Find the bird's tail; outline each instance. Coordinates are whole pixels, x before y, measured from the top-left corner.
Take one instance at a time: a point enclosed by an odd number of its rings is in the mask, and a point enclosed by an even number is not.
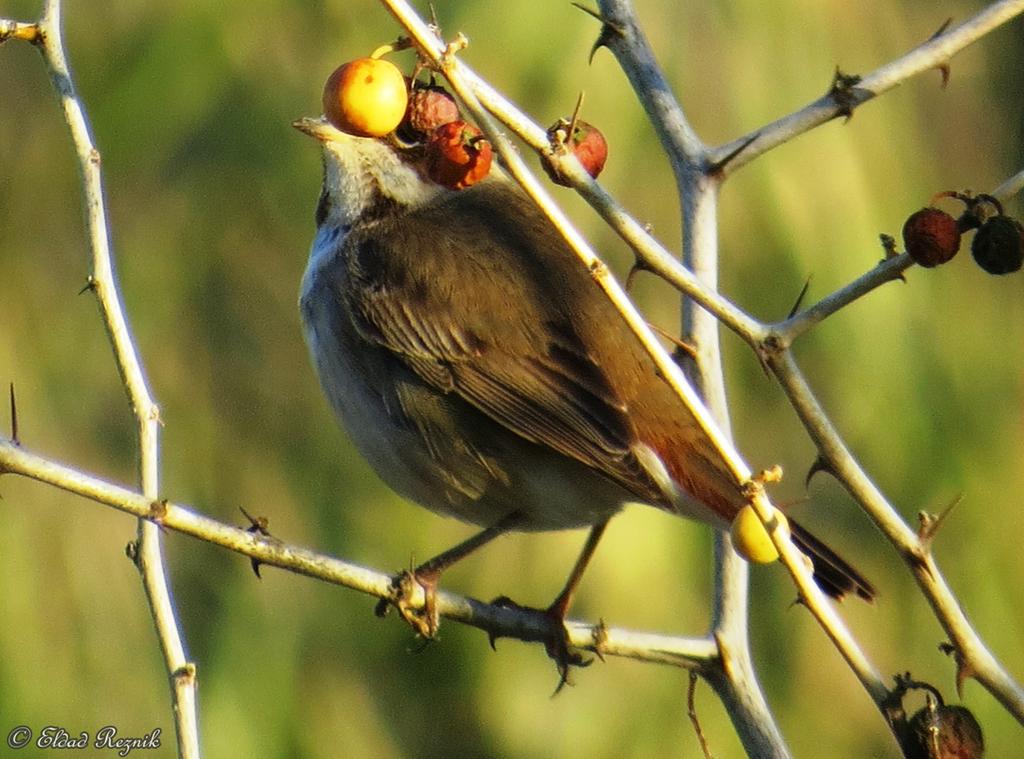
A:
[[[657,460],[664,463],[672,482],[665,489],[678,487],[675,511],[681,515],[716,524],[726,529],[744,503],[743,496],[717,450],[711,444],[706,435],[699,434],[684,446],[675,441],[670,451],[673,455],[664,457],[659,454]],[[814,567],[814,578],[821,589],[831,597],[839,599],[850,592],[871,603],[877,594],[872,584],[824,543],[792,519],[788,517],[793,543],[812,559]],[[657,468],[647,467],[649,472]]]
[[[874,586],[849,564],[826,545],[791,518],[789,521],[793,543],[811,558],[814,566],[814,577],[819,587],[831,597],[838,599],[849,593],[854,593],[859,597],[869,602],[873,601],[877,594]]]

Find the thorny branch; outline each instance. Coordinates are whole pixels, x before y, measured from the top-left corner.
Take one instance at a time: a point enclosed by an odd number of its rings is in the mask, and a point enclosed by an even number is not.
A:
[[[391,591],[392,576],[284,542],[274,536],[223,523],[176,503],[151,499],[135,491],[105,481],[29,452],[13,442],[0,437],[0,473],[18,474],[115,508],[145,521],[155,529],[173,530],[251,557],[263,565],[274,566],[350,588],[378,598],[387,598]],[[716,654],[715,644],[707,639],[660,635],[571,621],[567,623],[572,646],[609,655],[689,668],[698,667]],[[533,611],[486,603],[439,590],[438,605],[441,616],[482,629],[494,638],[514,638],[526,641],[543,642],[550,636],[550,622]],[[422,589],[417,586],[409,601],[415,607],[423,604]]]
[[[138,427],[140,490],[146,498],[156,499],[159,491],[159,411],[150,393],[123,308],[114,273],[102,181],[100,154],[92,138],[84,108],[77,95],[64,50],[60,0],[47,0],[39,22],[27,23],[0,20],[0,43],[6,38],[21,39],[34,44],[40,52],[58,97],[72,140],[80,169],[87,231],[92,258],[92,270],[87,285],[97,298],[102,318],[113,347],[114,357]],[[134,558],[141,576],[167,670],[173,703],[178,751],[181,757],[197,757],[199,753],[195,667],[186,657],[163,561],[159,530],[151,521],[140,519]]]

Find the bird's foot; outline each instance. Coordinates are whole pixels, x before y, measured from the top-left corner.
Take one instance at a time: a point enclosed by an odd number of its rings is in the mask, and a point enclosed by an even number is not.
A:
[[[594,659],[583,656],[580,651],[572,646],[568,629],[565,623],[565,611],[561,604],[556,603],[545,609],[541,609],[520,605],[505,595],[491,601],[494,605],[531,612],[543,618],[548,628],[548,636],[543,640],[548,656],[554,661],[559,677],[559,681],[552,695],[556,695],[567,685],[572,685],[571,672],[574,667],[588,667]],[[492,634],[491,641],[492,649],[496,638]]]
[[[412,627],[416,634],[426,640],[436,640],[439,623],[439,615],[436,596],[439,573],[415,569],[401,571],[392,578],[389,594],[378,602],[375,608],[375,614],[379,617],[384,617],[393,606],[405,621]],[[422,604],[417,603],[417,586],[422,590],[423,596]]]

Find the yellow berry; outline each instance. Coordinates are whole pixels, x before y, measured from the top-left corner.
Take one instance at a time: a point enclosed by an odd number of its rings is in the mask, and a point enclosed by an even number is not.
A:
[[[751,504],[747,505],[740,510],[730,526],[730,533],[735,550],[745,559],[750,562],[764,564],[774,562],[780,557],[768,533]],[[789,532],[788,521],[783,513],[776,509],[774,515],[778,522],[778,529],[788,536]]]
[[[374,58],[360,58],[342,65],[331,74],[324,87],[323,96],[324,113],[331,124],[340,130],[353,135],[365,137],[380,137],[393,131],[401,122],[407,107],[407,87],[405,79],[397,67],[388,61]]]

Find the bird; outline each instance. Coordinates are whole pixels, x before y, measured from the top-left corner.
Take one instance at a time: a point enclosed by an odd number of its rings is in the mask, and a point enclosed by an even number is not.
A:
[[[545,612],[563,625],[577,584],[610,519],[628,503],[636,502],[726,529],[746,501],[743,491],[690,411],[662,378],[649,354],[551,222],[500,168],[469,188],[454,191],[433,182],[425,175],[423,147],[390,137],[361,137],[343,133],[322,117],[298,119],[293,126],[320,142],[324,178],[315,216],[316,229],[299,298],[305,340],[326,398],[359,452],[392,490],[432,511],[482,528],[468,540],[396,577],[393,604],[421,635],[433,638],[438,624],[435,596],[438,578],[447,567],[504,533],[589,528],[589,537],[565,587]],[[790,519],[793,542],[812,559],[816,583],[833,598],[852,593],[870,602],[877,591],[858,571],[800,525]],[[423,587],[427,604],[413,609],[399,589],[411,580]]]

